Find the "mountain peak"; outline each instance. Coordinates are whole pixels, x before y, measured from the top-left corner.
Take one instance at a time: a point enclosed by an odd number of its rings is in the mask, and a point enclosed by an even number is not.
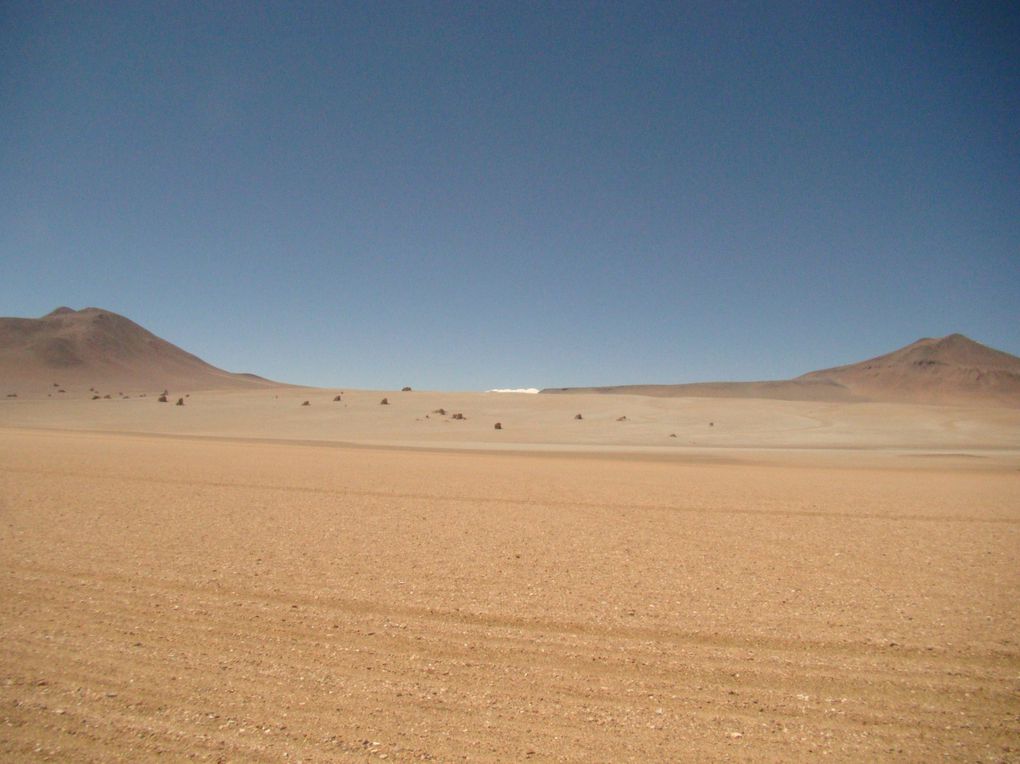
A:
[[[67,389],[95,387],[122,389],[161,389],[174,386],[193,389],[247,386],[266,383],[219,369],[150,332],[124,316],[101,308],[89,307],[78,311],[62,305],[42,318],[0,318],[0,376],[9,384],[16,384],[24,390],[47,389],[56,377]]]

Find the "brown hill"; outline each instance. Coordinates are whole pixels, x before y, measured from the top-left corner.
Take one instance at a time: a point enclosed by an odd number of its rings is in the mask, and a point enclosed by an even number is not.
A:
[[[43,390],[52,391],[55,384],[71,393],[93,387],[105,393],[128,390],[203,389],[268,386],[274,383],[251,374],[235,374],[220,369],[160,338],[128,319],[110,311],[94,308],[78,310],[62,307],[41,318],[0,318],[0,385],[4,394],[38,393]]]
[[[787,400],[841,401],[877,401],[942,404],[991,404],[1020,405],[1020,358],[978,343],[960,334],[954,334],[941,338],[925,338],[893,352],[857,363],[810,372],[791,380],[748,382],[723,382],[668,385],[628,385],[624,386],[546,389],[543,393],[568,392],[631,394],[676,397],[768,398]]]
[[[809,382],[826,381],[844,386],[857,395],[872,400],[908,401],[926,403],[962,403],[975,400],[1020,404],[1020,358],[978,343],[961,334],[953,334],[940,338],[924,338],[896,351],[857,363],[808,373],[794,380]]]

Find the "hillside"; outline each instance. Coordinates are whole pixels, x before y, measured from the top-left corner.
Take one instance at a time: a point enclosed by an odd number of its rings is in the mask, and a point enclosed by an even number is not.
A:
[[[222,370],[152,333],[125,317],[97,307],[74,310],[63,306],[41,318],[0,318],[0,393],[24,395],[62,389],[75,394],[93,388],[105,393],[124,391],[247,388],[275,384],[252,374],[237,374]]]
[[[1020,405],[1020,358],[978,343],[959,333],[940,338],[924,338],[895,351],[856,363],[810,372],[790,380],[750,382],[715,382],[671,385],[636,385],[546,389],[543,393],[561,393],[568,392],[648,395],[670,397],[711,397],[822,401],[863,401],[935,404],[989,404]]]

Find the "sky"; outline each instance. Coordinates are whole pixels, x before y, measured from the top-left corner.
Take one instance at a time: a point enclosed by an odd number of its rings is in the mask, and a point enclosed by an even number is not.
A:
[[[61,305],[114,310],[217,366],[313,386],[455,390],[782,378],[891,351],[920,337],[958,333],[1020,355],[1020,5],[1006,2],[382,2],[4,2],[0,14],[0,316],[40,316]]]

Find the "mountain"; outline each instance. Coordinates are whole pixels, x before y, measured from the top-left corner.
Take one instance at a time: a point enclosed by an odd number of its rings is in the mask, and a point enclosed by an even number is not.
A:
[[[928,403],[956,403],[973,399],[990,400],[1020,404],[1020,358],[974,341],[961,334],[952,334],[941,338],[924,338],[893,352],[853,364],[815,371],[798,377],[797,381],[826,381],[841,385],[853,391],[855,395],[874,400],[905,400]]]
[[[856,363],[810,372],[790,380],[751,382],[717,382],[671,385],[636,385],[601,387],[546,389],[544,393],[578,392],[687,397],[768,398],[787,400],[899,402],[933,404],[998,404],[1020,406],[1020,358],[978,343],[959,333],[940,338],[924,338],[893,352]]]
[[[28,393],[54,390],[54,384],[73,393],[92,387],[105,393],[127,390],[137,391],[182,390],[267,386],[276,384],[254,375],[227,372],[212,365],[153,334],[127,318],[107,310],[92,308],[77,310],[61,307],[41,318],[0,318],[0,393]]]

